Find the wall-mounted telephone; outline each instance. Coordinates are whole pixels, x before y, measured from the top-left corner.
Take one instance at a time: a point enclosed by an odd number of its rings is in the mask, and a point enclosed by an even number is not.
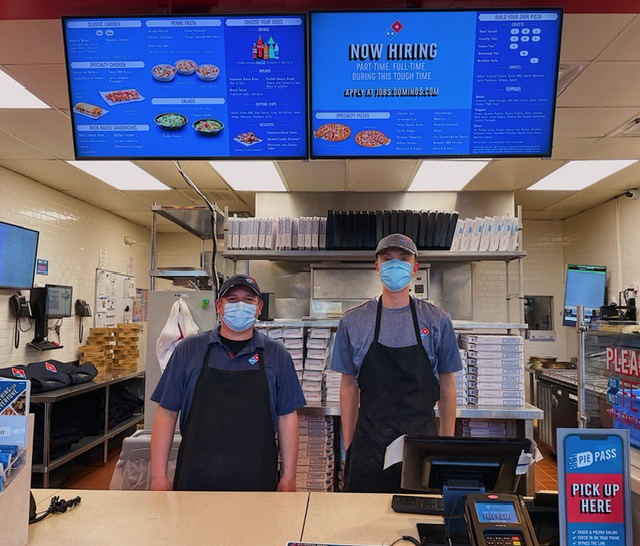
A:
[[[85,300],[77,299],[75,303],[75,315],[82,317],[92,317],[91,310],[89,305]]]
[[[9,300],[11,315],[17,318],[27,317],[31,317],[32,313],[30,303],[24,296],[12,295]]]
[[[518,495],[491,493],[487,494],[467,494],[465,513],[470,536],[472,546],[486,546],[491,544],[528,546],[539,546],[533,527],[523,500]]]

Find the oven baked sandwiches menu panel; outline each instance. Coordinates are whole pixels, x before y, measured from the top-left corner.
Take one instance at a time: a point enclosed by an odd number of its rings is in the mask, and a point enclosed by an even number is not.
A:
[[[187,16],[107,18],[63,18],[63,24],[76,158],[80,159],[230,158],[307,158],[306,58],[306,24],[304,15],[262,15],[258,16]]]
[[[312,158],[378,157],[543,157],[551,155],[562,15],[559,9],[500,10],[314,12],[310,13],[310,60],[311,114],[310,141]]]

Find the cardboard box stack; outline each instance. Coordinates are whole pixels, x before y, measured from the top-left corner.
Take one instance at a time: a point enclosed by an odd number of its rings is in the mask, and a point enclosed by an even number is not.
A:
[[[97,368],[99,372],[105,372],[110,371],[113,361],[113,350],[115,343],[115,330],[112,328],[91,328],[86,345],[79,348],[80,357],[79,360],[80,364],[91,363]]]
[[[498,419],[494,420],[473,419],[457,419],[456,424],[456,436],[471,437],[482,437],[503,438],[507,438],[507,432],[506,421]]]
[[[473,405],[520,406],[524,405],[524,363],[523,340],[522,336],[511,336],[462,334],[460,337],[462,348],[467,351],[467,370],[468,402]]]
[[[468,403],[468,391],[467,376],[468,366],[466,350],[460,348],[460,355],[462,363],[462,370],[454,373],[456,385],[456,402],[458,406],[467,405]]]
[[[303,385],[303,389],[308,402],[326,401],[326,385],[327,369],[330,359],[331,328],[327,327],[310,327],[308,330],[308,336],[306,340],[306,357],[304,362]],[[311,385],[314,390],[309,392],[308,385]]]
[[[299,415],[299,451],[297,471],[297,491],[335,491],[335,476],[334,423],[333,418],[324,416]]]
[[[113,357],[112,370],[117,371],[127,371],[132,372],[137,371],[140,353],[138,343],[141,330],[141,324],[136,323],[130,324],[118,324],[114,331],[114,337],[115,343],[113,347]]]

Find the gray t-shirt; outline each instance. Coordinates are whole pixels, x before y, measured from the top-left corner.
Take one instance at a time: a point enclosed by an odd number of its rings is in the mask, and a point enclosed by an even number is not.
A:
[[[343,316],[339,324],[333,349],[330,368],[335,371],[357,376],[363,361],[374,337],[378,297],[346,312]],[[453,373],[462,369],[462,364],[455,334],[450,316],[445,310],[427,302],[414,299],[420,331],[420,337],[438,379],[440,373]],[[394,309],[383,307],[380,326],[379,343],[389,347],[406,347],[416,344],[416,336],[410,306],[408,305],[402,308]]]

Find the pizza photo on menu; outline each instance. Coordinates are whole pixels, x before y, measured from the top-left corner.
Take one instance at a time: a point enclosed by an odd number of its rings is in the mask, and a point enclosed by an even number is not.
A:
[[[351,130],[349,126],[338,123],[330,123],[320,126],[314,133],[314,137],[323,139],[323,140],[331,142],[338,142],[346,140],[351,135]]]
[[[357,133],[355,137],[355,140],[357,144],[363,147],[370,148],[387,145],[392,141],[383,132],[376,130],[364,130]]]

